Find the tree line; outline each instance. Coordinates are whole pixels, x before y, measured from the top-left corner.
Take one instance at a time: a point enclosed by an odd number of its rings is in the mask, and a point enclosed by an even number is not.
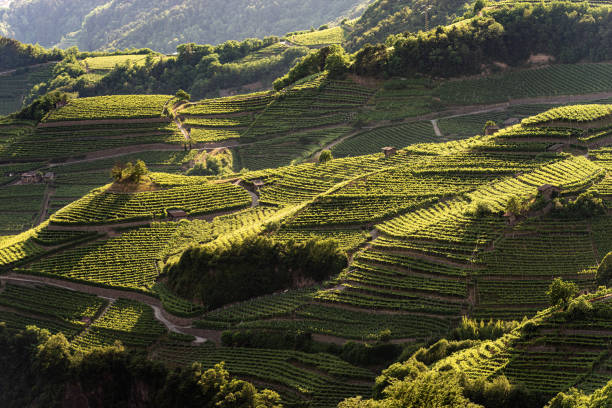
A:
[[[0,348],[4,351],[0,355],[0,406],[10,408],[30,406],[96,406],[113,407],[140,406],[155,407],[230,408],[234,407],[255,408],[280,408],[280,398],[277,393],[269,390],[258,391],[251,383],[233,378],[221,363],[209,368],[195,362],[191,367],[169,369],[161,363],[148,360],[145,355],[137,352],[128,352],[118,341],[112,346],[98,348],[86,353],[74,351],[66,338],[61,332],[53,335],[47,330],[31,326],[25,330],[17,332],[7,329],[6,324],[0,321]]]

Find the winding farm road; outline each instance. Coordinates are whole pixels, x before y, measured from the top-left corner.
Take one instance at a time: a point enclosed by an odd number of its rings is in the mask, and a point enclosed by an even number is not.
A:
[[[17,274],[11,274],[0,277],[0,281],[18,283],[42,284],[80,292],[89,293],[108,300],[113,301],[119,298],[125,298],[139,301],[148,305],[153,309],[155,318],[159,321],[170,331],[181,334],[193,335],[195,339],[194,343],[199,344],[209,341],[208,339],[195,335],[191,330],[191,325],[195,319],[191,318],[189,319],[185,318],[171,317],[166,314],[160,300],[146,295],[133,292],[126,292],[116,289],[112,289],[92,286],[84,284],[45,277],[33,276]]]

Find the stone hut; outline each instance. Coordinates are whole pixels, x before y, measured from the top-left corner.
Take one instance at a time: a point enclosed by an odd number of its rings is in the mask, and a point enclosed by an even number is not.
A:
[[[21,183],[26,184],[31,184],[40,183],[42,180],[42,176],[40,172],[34,171],[27,171],[29,172],[22,173],[20,177],[21,181]]]
[[[48,172],[43,175],[43,181],[46,183],[50,183],[54,181],[55,179],[55,174],[52,172]]]
[[[388,146],[389,147],[384,147],[382,148],[382,152],[384,153],[386,158],[388,158],[394,156],[397,152],[397,148]]]
[[[265,183],[260,179],[258,179],[253,181],[253,186],[256,191],[259,191],[261,187],[263,187]]]
[[[558,194],[562,191],[559,187],[548,184],[544,184],[537,188],[538,194],[542,195],[546,200],[551,200],[553,196],[554,193]]]
[[[506,119],[503,123],[505,127],[512,126],[520,123],[520,120],[517,118],[508,118],[510,119]]]
[[[173,209],[174,210],[170,210],[166,211],[168,212],[169,219],[173,220],[186,218],[187,217],[187,213],[183,210]]]

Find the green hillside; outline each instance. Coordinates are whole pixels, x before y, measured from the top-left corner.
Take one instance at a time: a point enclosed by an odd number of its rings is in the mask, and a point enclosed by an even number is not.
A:
[[[64,49],[75,45],[85,51],[147,47],[162,52],[173,52],[179,44],[191,42],[217,44],[232,40],[273,35],[282,35],[286,32],[316,27],[345,16],[353,18],[359,15],[361,7],[369,0],[344,0],[331,2],[315,0],[307,2],[284,2],[260,1],[252,4],[239,1],[225,2],[218,1],[203,3],[191,0],[178,0],[150,2],[134,1],[128,3],[94,0],[81,1],[76,7],[69,1],[48,2],[43,0],[29,1],[14,0],[10,9],[0,12],[0,34],[28,43],[37,43],[49,47],[58,45]]]
[[[308,333],[313,342],[340,344],[352,340],[397,344],[423,342],[445,336],[465,317],[512,320],[532,316],[549,305],[545,292],[555,276],[577,284],[582,291],[597,287],[595,271],[603,256],[612,249],[608,213],[610,195],[607,157],[609,105],[584,105],[550,110],[492,135],[447,142],[418,142],[387,158],[382,153],[238,173],[226,173],[220,179],[172,175],[166,171],[184,172],[195,156],[183,150],[132,154],[167,172],[148,175],[154,188],[141,192],[119,192],[104,185],[61,209],[37,228],[3,239],[0,254],[8,285],[20,285],[17,276],[36,282],[51,278],[53,283],[71,282],[92,288],[94,294],[114,298],[116,292],[100,292],[109,289],[138,293],[138,300],[178,316],[189,316],[189,328],[173,329],[181,339],[159,340],[165,331],[151,314],[134,326],[125,319],[132,313],[146,313],[142,305],[117,302],[85,331],[69,322],[47,326],[54,331],[66,331],[75,350],[87,350],[119,339],[130,348],[147,348],[167,364],[188,364],[195,359],[208,366],[224,360],[231,372],[278,390],[285,405],[333,406],[348,396],[368,395],[376,372],[345,356],[342,346],[317,346],[326,356],[294,351],[271,348],[262,340],[247,347],[238,339],[241,332]],[[193,242],[220,250],[253,235],[263,234],[283,243],[332,238],[351,255],[349,267],[335,278],[307,289],[295,289],[210,311],[200,299],[180,299],[174,292],[186,283],[163,276],[164,264],[175,262]],[[74,126],[130,126],[156,123],[170,96],[131,97],[77,99],[49,115],[32,133],[40,140],[53,136],[42,133]],[[274,101],[269,93],[207,101],[182,106],[183,123],[193,123],[191,135],[223,127],[222,114],[240,124],[243,116],[256,118],[244,137],[257,141],[258,119],[269,115],[281,132],[285,123],[272,107],[292,106],[291,94]],[[52,166],[58,180],[44,192],[43,202],[53,203],[56,196],[79,196],[89,183],[108,184],[108,169],[117,159],[89,159]],[[536,381],[532,391],[543,402],[583,380],[587,394],[605,385],[606,369],[597,351],[591,351],[598,362],[590,378],[576,372],[575,379],[561,378],[547,387]],[[527,382],[519,362],[514,370],[509,366],[501,372],[515,384]],[[43,313],[25,299],[11,303],[15,312]],[[348,83],[330,82],[318,96],[334,89],[336,101]],[[186,211],[188,220],[178,222],[167,219],[171,208]],[[545,184],[559,188],[557,198],[549,198],[537,189]],[[29,320],[6,315],[14,329],[25,326]],[[520,204],[512,222],[505,216],[512,201]],[[210,340],[205,345],[189,346],[190,335]],[[279,376],[267,363],[282,371],[297,370],[291,377]],[[308,82],[293,94],[312,95]],[[581,354],[574,363],[591,366]],[[566,153],[548,149],[561,144]],[[311,103],[324,106],[321,95]],[[222,332],[235,332],[234,341]],[[105,146],[94,144],[92,152]],[[13,292],[0,293],[0,300]]]
[[[383,43],[360,46],[369,26],[414,29],[405,3],[376,1],[360,19],[321,29],[289,32],[286,37],[229,41],[216,46],[184,43],[173,57],[138,48],[114,53],[54,52],[10,42],[4,51],[21,67],[0,77],[7,116],[0,118],[0,348],[7,351],[0,359],[0,406],[184,406],[356,408],[609,408],[612,396],[612,369],[610,316],[612,269],[612,69],[609,30],[612,7],[569,3],[504,3],[468,5],[466,19],[453,22],[446,11],[437,15],[442,26],[429,31],[394,33]],[[349,55],[341,46],[353,42],[357,52]]]

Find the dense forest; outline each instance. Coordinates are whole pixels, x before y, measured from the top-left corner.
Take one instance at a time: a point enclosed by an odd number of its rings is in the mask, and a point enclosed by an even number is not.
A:
[[[56,49],[52,50],[48,50],[38,45],[29,45],[23,44],[18,41],[0,36],[0,70],[6,70],[19,67],[43,63],[51,61],[59,61],[64,57],[64,53],[60,50]]]
[[[204,369],[199,363],[184,369],[168,370],[164,365],[146,360],[144,355],[127,351],[120,343],[84,354],[75,352],[62,333],[51,335],[49,331],[32,326],[16,334],[6,329],[6,325],[0,322],[0,346],[3,351],[0,360],[3,368],[0,374],[0,405],[5,407],[44,406],[95,406],[116,407],[137,406],[160,407],[278,407],[279,395],[269,390],[258,392],[252,384],[231,377],[222,365]]]
[[[540,53],[551,56],[554,60],[564,63],[575,63],[581,61],[604,61],[612,58],[612,39],[609,34],[609,28],[612,23],[612,10],[607,7],[592,7],[585,3],[516,4],[484,9],[484,2],[476,2],[466,19],[451,25],[438,27],[430,31],[408,32],[389,36],[384,44],[366,45],[349,58],[340,46],[325,47],[305,58],[286,75],[274,84],[278,89],[310,75],[327,70],[336,78],[344,72],[352,71],[358,75],[388,77],[421,74],[433,77],[452,77],[481,73],[484,68],[494,69],[500,63],[518,67],[525,63],[531,55]]]
[[[112,0],[89,0],[76,2],[65,0],[38,0],[28,1],[16,0],[9,9],[0,10],[0,34],[12,37],[24,42],[37,43],[48,47],[59,44],[65,47],[75,45],[84,50],[121,49],[128,47],[147,47],[162,52],[173,52],[179,44],[191,42],[219,44],[228,40],[240,40],[250,37],[263,37],[269,35],[281,35],[297,29],[307,29],[325,24],[342,16],[352,17],[356,16],[354,8],[369,2],[365,0],[337,0],[332,2],[321,0],[298,1],[294,0],[281,2],[267,0],[249,1],[239,0],[223,1],[217,0],[204,2],[193,0],[163,0],[150,1],[138,0],[127,2]]]

